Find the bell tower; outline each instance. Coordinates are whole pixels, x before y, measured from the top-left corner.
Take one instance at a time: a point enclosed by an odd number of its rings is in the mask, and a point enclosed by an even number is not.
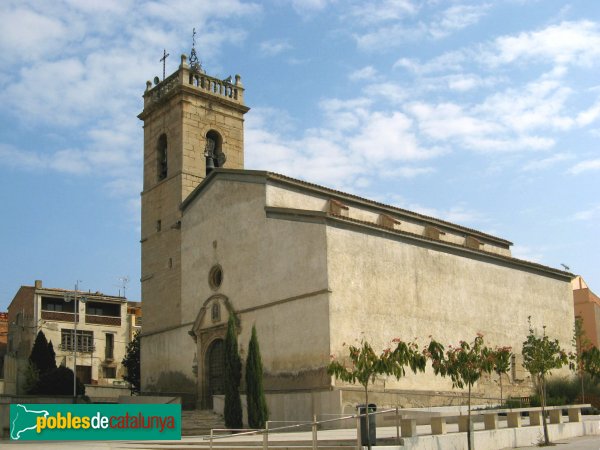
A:
[[[154,85],[148,80],[144,96],[144,109],[138,116],[144,123],[144,153],[143,190],[141,194],[141,240],[142,254],[141,283],[144,312],[144,335],[174,329],[191,320],[181,308],[181,203],[204,179],[214,167],[244,169],[243,115],[250,109],[244,105],[244,91],[239,75],[223,80],[207,75],[202,69],[193,50],[189,65],[186,56],[182,54],[179,69],[161,81],[156,77]]]

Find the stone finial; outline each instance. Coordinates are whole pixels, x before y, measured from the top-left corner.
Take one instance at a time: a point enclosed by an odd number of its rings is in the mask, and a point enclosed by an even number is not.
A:
[[[241,81],[241,76],[238,74],[236,74],[235,77],[235,85],[240,87],[244,86],[243,85]]]
[[[181,61],[180,68],[189,68],[188,64],[187,63],[187,56],[184,54],[182,54],[181,57]]]
[[[152,87],[152,83],[149,79],[146,83],[146,91],[149,91]]]

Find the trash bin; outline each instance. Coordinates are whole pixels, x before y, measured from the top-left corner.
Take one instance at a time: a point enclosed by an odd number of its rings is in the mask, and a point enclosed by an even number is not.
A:
[[[360,418],[360,425],[361,445],[364,446],[369,446],[367,445],[376,446],[376,415],[368,415],[369,423],[369,439],[367,439],[367,416],[362,414],[366,413],[366,409],[365,404],[360,404],[356,407],[361,415]],[[376,404],[369,403],[368,408],[368,413],[374,413],[377,409]]]

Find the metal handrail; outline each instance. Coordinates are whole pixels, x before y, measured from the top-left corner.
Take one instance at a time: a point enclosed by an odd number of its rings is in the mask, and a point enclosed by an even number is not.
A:
[[[322,424],[330,423],[350,419],[358,419],[362,417],[387,413],[392,412],[398,413],[399,409],[397,408],[372,412],[368,412],[356,414],[318,421],[316,421],[316,415],[314,416],[315,420],[311,422],[303,422],[297,421],[297,424],[273,428],[269,428],[269,423],[278,423],[295,422],[293,421],[267,421],[265,429],[234,429],[237,430],[247,430],[240,433],[236,433],[224,435],[215,436],[213,431],[230,431],[233,429],[226,429],[222,428],[216,429],[211,429],[210,435],[203,437],[203,440],[210,440],[210,449],[212,449],[213,441],[216,440],[247,435],[263,435],[263,448],[266,450],[268,446],[268,434],[271,432],[286,430],[302,427],[307,425],[311,425],[313,432],[313,444],[315,443],[317,427]],[[358,435],[356,439],[360,439]]]

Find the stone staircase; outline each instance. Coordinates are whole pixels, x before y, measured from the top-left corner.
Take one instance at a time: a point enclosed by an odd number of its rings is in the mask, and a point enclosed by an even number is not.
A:
[[[182,436],[192,436],[209,435],[211,429],[220,428],[225,428],[223,417],[215,413],[211,410],[182,410]]]

